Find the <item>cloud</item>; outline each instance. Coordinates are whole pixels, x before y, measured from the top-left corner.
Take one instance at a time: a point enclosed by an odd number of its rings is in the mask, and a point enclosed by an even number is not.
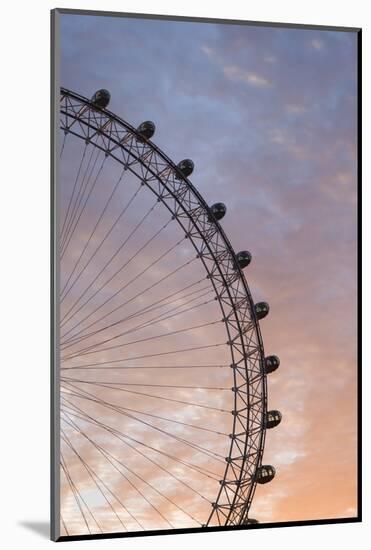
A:
[[[202,51],[209,57],[213,57],[214,53],[215,54],[214,50],[210,47],[206,45],[202,45],[201,48]]]
[[[237,66],[231,66],[226,66],[223,70],[226,77],[235,80],[240,80],[248,84],[255,87],[267,87],[272,84],[265,78],[258,74],[254,72],[248,71],[242,69]]]
[[[267,63],[275,63],[277,62],[277,58],[275,56],[271,55],[267,55],[265,56],[264,57],[264,61]]]
[[[303,105],[291,103],[286,105],[286,109],[288,113],[295,114],[301,114],[305,112],[306,112],[306,108]]]
[[[316,38],[311,41],[311,47],[316,50],[322,50],[324,47],[324,42],[321,40]]]

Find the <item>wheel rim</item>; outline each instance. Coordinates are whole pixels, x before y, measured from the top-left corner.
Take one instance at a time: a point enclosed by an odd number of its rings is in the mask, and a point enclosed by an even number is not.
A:
[[[188,179],[184,177],[175,164],[153,142],[141,140],[137,130],[108,110],[94,108],[91,101],[73,92],[61,89],[60,128],[64,133],[62,152],[68,135],[85,141],[85,150],[90,146],[123,167],[125,173],[130,173],[157,197],[158,201],[171,214],[194,248],[211,284],[222,313],[231,357],[231,370],[233,381],[233,402],[231,434],[228,454],[225,461],[225,469],[208,515],[200,525],[237,525],[246,522],[256,486],[255,475],[262,462],[265,438],[264,418],[267,410],[267,393],[263,344],[258,321],[255,314],[253,301],[244,275],[236,263],[235,253],[220,224],[214,219],[209,219],[209,206]],[[65,253],[73,237],[79,209],[70,207],[70,215],[65,217],[64,234],[61,241],[62,249]],[[78,310],[73,306],[67,314],[67,344],[78,345],[82,340],[71,340],[71,335],[77,338],[82,335],[68,324]],[[62,289],[62,296],[66,296],[79,271],[75,272]],[[66,473],[67,466],[65,462],[62,468],[66,481],[73,481]],[[72,357],[67,355],[67,363],[78,357],[72,353]],[[62,376],[61,383],[66,383]],[[80,498],[82,508],[84,503]]]

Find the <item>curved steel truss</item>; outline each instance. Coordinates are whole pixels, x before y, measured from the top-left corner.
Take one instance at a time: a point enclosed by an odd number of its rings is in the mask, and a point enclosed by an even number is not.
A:
[[[244,274],[238,265],[234,251],[220,224],[211,216],[209,207],[198,191],[179,169],[152,141],[144,140],[135,128],[108,110],[98,108],[89,100],[62,87],[60,107],[60,127],[65,134],[72,134],[101,150],[134,175],[152,192],[177,221],[197,252],[197,256],[202,263],[219,302],[226,333],[226,345],[230,347],[231,362],[230,366],[233,383],[234,405],[232,412],[229,453],[225,460],[225,472],[205,525],[236,525],[247,523],[249,510],[256,486],[256,471],[261,466],[265,439],[264,419],[267,411],[267,389],[262,338],[251,295]]]

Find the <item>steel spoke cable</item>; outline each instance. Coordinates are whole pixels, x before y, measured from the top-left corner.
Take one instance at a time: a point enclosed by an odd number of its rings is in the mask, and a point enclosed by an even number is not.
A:
[[[183,303],[173,307],[145,321],[138,324],[122,333],[117,336],[131,334],[154,325],[163,323],[163,322],[193,311],[201,307],[215,302],[215,298],[211,298],[207,300],[203,299],[214,291],[208,287],[207,291],[203,288],[198,291],[199,295],[193,297]],[[106,340],[116,339],[116,336],[115,336]],[[194,304],[194,302],[201,299],[203,300]],[[205,292],[201,294],[201,290]],[[183,307],[188,306],[190,307]]]
[[[80,415],[75,412],[70,412],[69,414],[78,418],[101,428],[107,431],[121,441],[123,437],[138,444],[143,447],[152,451],[188,468],[189,469],[213,481],[219,481],[221,476],[207,469],[197,465],[195,465],[177,457],[169,454],[157,448],[147,444],[119,431],[93,419],[89,420],[85,418],[84,412]]]
[[[120,268],[116,270],[114,274],[99,287],[79,309],[74,312],[71,318],[78,312],[93,298],[117,276],[121,272],[128,266],[131,261],[151,243],[155,240],[162,231],[171,223],[172,219],[170,219],[153,235],[147,240],[145,244],[130,257]],[[83,292],[66,315],[68,315],[81,299],[89,290],[99,277],[122,249],[124,248],[130,238],[143,222],[147,216],[151,213],[157,204],[157,202],[147,213],[115,253],[99,272],[94,279]],[[171,253],[170,249],[167,253]],[[69,321],[66,319],[65,323]]]
[[[151,214],[158,203],[156,201],[149,209],[123,242],[115,253],[94,278],[92,282],[87,286],[82,294],[81,294],[63,317],[61,324],[62,328],[71,319],[103,289],[125,266],[125,264],[104,283],[73,313],[70,317],[66,319],[73,309],[80,301],[90,289],[98,278],[114,259],[117,255],[124,247],[130,239],[144,222],[149,215]],[[109,231],[93,255],[89,260],[89,262],[95,255],[109,234]],[[82,272],[84,271],[88,264],[85,264]],[[138,193],[141,188],[141,186],[139,186]],[[112,230],[114,226],[112,226],[110,231]],[[163,228],[158,232],[159,234]],[[119,220],[117,219],[115,223]]]
[[[121,359],[106,361],[84,365],[76,365],[68,367],[61,367],[60,371],[61,370],[72,370],[76,368],[82,369],[93,366],[131,361],[138,359],[149,358],[179,353],[213,348],[227,345],[223,341],[222,343],[205,345],[203,346],[197,346],[189,348],[185,348],[178,350],[163,352],[152,354],[148,354],[132,357]]]
[[[62,427],[61,428],[62,439],[74,453],[84,467],[97,488],[104,498],[118,519],[123,528],[127,531],[125,524],[124,524],[109,500],[97,482],[94,476],[98,478],[105,487],[104,483],[89,465],[88,467],[86,462],[76,450],[70,441],[68,437]],[[70,424],[63,418],[60,419],[73,427],[72,424]],[[96,522],[101,532],[103,531],[96,520]]]
[[[196,304],[190,307],[183,309],[180,311],[174,311],[185,305],[178,306],[172,309],[173,312],[169,315],[161,314],[144,323],[142,323],[117,335],[97,343],[91,345],[79,350],[75,350],[73,353],[74,355],[77,351],[81,352],[92,349],[121,337],[125,335],[134,333],[154,325],[156,324],[160,324],[165,321],[188,312],[193,311],[196,309],[214,302],[214,299],[210,299],[212,300],[203,301]],[[65,347],[61,346],[61,350],[65,351],[66,347],[70,347],[81,342],[77,342]],[[188,301],[188,304],[200,298],[200,295]],[[206,296],[210,291],[210,290],[205,293]]]
[[[201,493],[183,480],[154,460],[142,452],[136,447],[125,441],[125,444],[142,456],[151,463],[155,465],[171,477],[196,494],[201,498],[210,504],[211,504],[211,501]],[[198,523],[199,523],[192,515],[188,513],[191,518]]]
[[[162,493],[155,487],[141,476],[135,472],[125,464],[112,455],[112,454],[105,449],[99,445],[83,432],[81,432],[81,435],[91,442],[97,449],[101,449],[101,452],[112,458],[122,466],[129,472],[139,479],[148,486],[161,496],[173,504],[175,504],[171,500]],[[152,506],[173,529],[173,526],[161,512],[156,508],[152,504]],[[128,479],[117,467],[116,470],[128,480]],[[140,494],[144,497],[143,493],[140,492]],[[148,503],[150,501],[146,499]],[[110,461],[112,465],[114,464]]]
[[[139,185],[114,222],[101,241],[98,246],[83,267],[75,279],[70,287],[65,293],[63,299],[65,298],[84,272],[87,267],[115,228],[119,222],[123,217],[138,195],[140,190],[142,189],[142,184]],[[107,263],[104,267],[90,284],[89,286],[72,307],[66,314],[67,315],[89,289],[100,275],[117,255],[126,244],[129,239],[131,235],[130,235],[119,248],[114,255]],[[139,228],[146,218],[152,211],[154,207],[158,203],[154,203],[156,204],[152,207],[138,226]],[[120,183],[124,173],[124,171],[119,182]],[[134,235],[134,229],[133,232]]]
[[[129,236],[120,246],[118,249],[99,272],[94,279],[88,286],[80,296],[73,306],[66,315],[68,314],[88,291],[99,277],[118,255],[127,243],[128,241],[134,233],[140,226],[157,205],[157,202],[153,206]],[[154,240],[170,223],[173,219],[169,219],[154,235],[153,234],[149,240],[121,266],[89,299],[89,301],[108,284],[122,271],[126,268],[128,264]],[[77,280],[77,278],[73,284],[65,295],[66,296],[72,288]],[[85,265],[82,271],[84,271],[87,265]]]
[[[138,524],[141,529],[145,529],[143,525],[139,521],[130,511],[121,500],[105,483],[84,459],[82,459],[84,464],[88,467],[99,480],[106,489],[122,507],[127,514]],[[76,430],[79,432],[82,432],[81,427],[76,424],[70,416],[72,413],[66,411],[62,409],[64,415],[68,416],[69,422],[65,419],[62,419]],[[113,510],[115,514],[118,518],[120,522],[126,530],[128,530],[117,513],[114,509],[111,503],[107,500],[108,503]],[[84,420],[81,416],[80,419]]]
[[[227,413],[231,413],[225,409],[219,409],[215,407],[208,405],[204,405],[190,401],[184,401],[167,397],[129,390],[126,390],[122,388],[108,386],[101,384],[91,384],[92,385],[109,389],[123,391],[127,393],[131,393],[135,395],[140,395],[146,397],[152,397],[155,399],[159,399],[163,401],[168,401],[172,403],[178,403],[182,405],[189,405],[193,407],[198,407],[202,409],[206,409],[218,412]],[[64,383],[82,392],[84,392],[84,390],[75,386],[70,382],[68,380],[64,380]],[[113,407],[121,409],[118,405],[111,405],[113,404],[106,401],[101,401]],[[77,383],[84,384],[88,384],[90,382],[83,381]],[[89,395],[94,395],[93,393],[85,392]],[[83,397],[81,394],[76,397]],[[94,400],[98,399],[96,395]]]
[[[129,531],[126,526],[120,517],[110,501],[98,483],[97,478],[105,488],[120,504],[122,506],[126,513],[129,513],[126,507],[121,501],[110,489],[101,478],[85,460],[76,449],[71,442],[64,430],[61,427],[61,432],[65,442],[75,454],[82,464],[100,493],[101,493],[103,497],[118,520],[125,531]],[[72,420],[69,422],[64,418],[60,419],[66,423],[77,431]],[[68,416],[68,413],[64,412],[64,414]]]
[[[80,498],[82,498],[78,492],[77,491],[75,486],[72,481],[71,477],[66,469],[66,468],[62,461],[61,461],[60,465],[65,475],[67,481],[70,488],[70,490],[74,499],[77,504],[79,510],[85,524],[88,532],[91,534],[90,526],[89,525],[84,512],[81,505]]]
[[[162,334],[151,336],[144,338],[123,343],[96,350],[97,349],[78,353],[67,356],[61,357],[62,361],[70,360],[76,357],[84,357],[84,356],[102,352],[104,352],[128,346],[130,345],[142,343],[162,338],[168,337],[198,329],[204,328],[218,324],[222,321],[219,320],[201,324],[172,331],[170,331]]]
[[[185,460],[170,454],[158,448],[154,447],[118,430],[99,421],[89,415],[75,404],[68,400],[66,397],[62,396],[63,406],[73,410],[68,414],[76,415],[77,410],[81,415],[81,419],[94,425],[97,425],[103,429],[110,432],[116,437],[121,436],[129,439],[129,440],[139,444],[142,446],[151,450],[185,466],[215,481],[220,479],[220,476],[214,472],[207,469],[202,466],[196,465]],[[69,405],[65,405],[66,401]]]
[[[128,367],[130,366],[115,366],[109,367],[105,366],[101,367],[73,367],[72,371],[73,370],[82,368],[86,370],[125,370],[148,369],[189,369],[212,368],[225,369],[228,365],[216,365],[174,365],[166,366],[168,365],[152,366],[143,365]],[[65,368],[64,370],[70,370],[72,369]]]
[[[80,254],[74,265],[73,269],[71,272],[69,277],[60,293],[61,298],[68,284],[83,256],[92,239],[97,228],[100,222],[104,216],[111,201],[113,197],[121,182],[126,170],[126,167],[124,167],[117,182],[116,183],[109,197],[106,202],[104,207],[98,219],[95,224],[93,229]]]
[[[61,377],[61,381],[65,381],[81,383],[86,383],[94,385],[106,384],[112,386],[129,386],[152,387],[166,388],[177,389],[189,389],[217,391],[230,391],[232,390],[229,388],[218,387],[200,386],[176,385],[166,384],[137,383],[119,382],[105,381],[83,380],[72,378],[65,377]]]
[[[113,408],[121,414],[124,414],[124,412],[127,408],[115,405],[106,401],[98,399],[96,395],[86,391],[81,388],[75,386],[72,382],[79,384],[85,384],[96,387],[100,387],[108,389],[112,389],[142,396],[155,398],[166,401],[178,403],[215,411],[217,412],[230,413],[230,411],[206,405],[195,403],[188,401],[179,400],[162,396],[158,396],[153,394],[148,394],[141,392],[133,391],[118,387],[114,385],[112,386],[108,384],[90,381],[67,379],[63,378],[62,382],[90,396],[93,396],[94,399],[88,399],[98,402],[103,406],[110,408]],[[230,388],[214,388],[217,390],[230,391]],[[212,388],[198,388],[207,390]],[[81,395],[76,395],[76,397],[84,397]]]
[[[89,177],[85,180],[85,185],[83,185],[83,189],[82,193],[76,201],[74,207],[73,212],[71,212],[69,223],[65,232],[65,235],[61,244],[60,259],[62,260],[64,256],[67,251],[77,226],[84,211],[87,203],[95,187],[101,173],[105,160],[104,156],[100,168],[93,179],[92,178],[96,163],[98,159],[99,155],[99,150],[94,163],[94,164],[90,171]],[[79,210],[82,200],[84,199],[85,193],[88,188],[91,181],[93,182],[85,198],[84,203],[80,211]]]
[[[224,457],[218,453],[199,445],[184,438],[180,437],[149,422],[139,418],[134,415],[128,413],[122,412],[123,415],[140,423],[171,438],[199,451],[200,452],[213,459],[224,464]]]
[[[110,386],[103,383],[95,383],[93,384],[88,381],[77,381],[74,379],[73,381],[82,384],[95,385],[93,386],[102,387],[108,389],[112,389],[135,395],[141,395],[139,396],[149,397],[169,402],[187,405],[204,409],[212,410],[218,412],[226,413],[230,413],[230,411],[210,406],[211,405],[205,405],[183,400],[179,400],[177,399],[140,392],[123,388],[120,388],[116,386]],[[64,384],[77,388],[67,379],[63,379]],[[89,395],[95,395],[81,389],[77,387],[78,390],[86,393]]]
[[[199,426],[185,422],[180,421],[173,418],[165,417],[151,413],[127,407],[121,406],[119,407],[126,411],[132,412],[140,414],[158,419],[169,422],[179,425],[185,426],[203,431],[204,431],[218,435],[227,437],[229,434],[208,428],[207,427]]]
[[[94,170],[100,152],[93,147],[79,185],[77,189],[76,197],[74,197],[71,203],[71,207],[68,221],[64,230],[63,236],[61,239],[60,247],[62,252],[66,242],[71,226],[75,222],[73,221],[77,203],[78,203],[82,188],[84,187],[84,183],[89,173],[88,183]],[[95,160],[91,168],[91,162],[93,157],[95,153]]]
[[[198,293],[200,295],[188,300],[184,303],[171,308],[167,311],[159,314],[146,321],[140,323],[131,329],[129,329],[121,334],[126,334],[135,330],[139,330],[153,324],[158,320],[162,322],[164,320],[171,317],[170,314],[167,318],[166,315],[179,309],[191,303],[196,300],[205,296],[214,290],[208,287],[205,287],[188,294],[191,295]],[[63,351],[67,348],[82,342],[82,341],[110,328],[123,324],[126,320],[131,320],[146,313],[150,313],[158,309],[171,305],[172,302],[168,302],[147,310],[141,313],[136,312],[127,316],[126,317],[107,326],[75,339],[76,340],[69,340],[63,344],[61,344],[61,348]],[[173,301],[174,303],[180,300],[183,300],[188,296],[186,295]],[[205,290],[207,291],[202,294],[199,293]],[[110,339],[105,340],[110,342]],[[212,299],[208,302],[214,301]]]
[[[61,259],[63,257],[67,249],[82,215],[93,191],[94,190],[107,158],[104,154],[102,160],[100,167],[97,170],[95,176],[94,174],[98,160],[102,152],[98,149],[92,166],[88,174],[88,170],[87,169],[82,180],[78,195],[75,200],[74,208],[72,210],[68,226],[66,229],[64,240],[62,244]],[[84,203],[79,213],[83,199]],[[93,182],[89,189],[91,181]],[[89,163],[90,165],[92,154]],[[87,195],[85,196],[86,191],[87,191]]]
[[[135,276],[108,298],[97,309],[93,311],[93,313],[104,306],[134,282],[135,282],[150,269],[169,254],[187,238],[183,237],[168,249],[155,260],[150,263],[147,267]],[[61,326],[62,327],[67,323],[89,303],[117,274],[129,263],[130,259],[126,264],[107,280],[84,302],[80,306],[67,320],[66,317],[71,311],[90,287],[90,285],[79,298],[68,312],[62,319]],[[155,204],[148,213],[152,212],[157,203]],[[125,243],[126,243],[133,233],[132,231]],[[138,223],[137,227],[139,227]]]
[[[170,502],[173,502],[164,495],[150,483],[141,476],[135,472],[130,468],[115,457],[105,449],[95,442],[86,434],[80,430],[80,434],[88,440],[95,447],[101,451],[101,452],[116,470],[129,482],[129,478],[114,465],[111,460],[107,459],[110,457],[120,464],[123,468],[132,474],[143,482],[151,488],[157,493],[165,498]],[[172,528],[174,528],[172,524],[167,519],[147,498],[135,485],[131,483],[131,484],[139,493],[160,515]]]
[[[175,528],[167,519],[158,509],[128,477],[107,457],[110,457],[120,464],[122,467],[146,484],[153,488],[149,483],[140,476],[134,472],[106,450],[104,449],[90,438],[84,432],[80,431],[80,434],[92,444],[106,459],[123,478],[129,483],[131,487],[135,489],[140,495],[164,520],[170,527]]]
[[[146,288],[108,312],[85,327],[84,330],[86,330],[98,323],[113,313],[114,313],[140,296],[143,296],[147,291],[151,290],[186,267],[187,267],[198,258],[194,257],[183,264],[177,268],[150,285]],[[102,304],[92,312],[78,322],[66,332],[63,335],[64,337],[78,327],[100,309],[104,306],[106,302]],[[116,296],[111,296],[111,298]]]
[[[157,431],[183,444],[200,452],[206,456],[218,462],[224,463],[223,457],[219,454],[212,451],[193,442],[189,441],[163,429],[146,421],[135,416],[125,412],[121,410],[121,407],[118,407],[118,412],[124,416],[125,416],[151,428],[152,430]]]
[[[68,367],[61,367],[60,371],[61,370],[67,370],[82,369],[90,367],[110,364],[115,363],[121,363],[123,362],[146,358],[150,358],[167,355],[180,353],[185,352],[205,349],[223,346],[227,345],[223,342],[218,344],[213,344],[182,349],[152,354],[147,354],[139,356],[130,357],[112,360],[98,362],[96,363],[79,365],[75,365]]]
[[[84,335],[79,336],[79,334],[84,332],[84,328],[73,336],[63,341],[63,345],[68,344],[76,340],[80,341],[103,331],[111,328],[134,318],[140,316],[171,304],[176,302],[187,297],[194,292],[198,292],[201,290],[197,289],[191,293],[187,294],[169,302],[165,301],[177,294],[181,293],[190,288],[199,284],[204,281],[204,277],[194,283],[190,284],[175,292],[162,298],[157,300],[146,306],[128,315],[121,319],[106,326],[96,330]],[[208,286],[203,288],[202,290],[209,288],[209,284]],[[67,345],[64,347],[68,347]]]
[[[83,519],[87,529],[90,533],[91,532],[85,515],[81,505],[80,498],[78,497],[78,493],[69,473],[64,460],[63,454],[61,453],[60,467],[61,467],[64,473],[69,486],[73,497],[80,511],[80,513]]]
[[[62,239],[66,223],[68,218],[72,200],[73,200],[74,195],[77,184],[78,179],[80,175],[81,170],[86,153],[87,145],[89,144],[85,143],[85,146],[84,151],[82,155],[75,180],[72,193],[70,197],[68,205],[60,233],[60,239]]]
[[[107,158],[108,157],[104,156],[100,167],[93,181],[93,183],[88,192],[83,205],[78,215],[76,209],[76,217],[74,222],[73,227],[71,225],[71,230],[69,234],[68,240],[65,245],[62,253],[61,254],[61,260],[66,252],[83,213],[95,187],[103,170]],[[82,194],[77,208],[79,208],[83,198]],[[85,191],[89,182],[87,182],[84,192],[85,194]]]
[[[211,501],[205,496],[197,490],[183,480],[177,476],[172,472],[142,452],[136,447],[125,441],[125,444],[135,451],[137,453],[148,461],[156,466],[168,475],[183,485],[211,505]]]
[[[208,449],[197,445],[197,444],[184,439],[143,420],[136,417],[126,412],[123,407],[116,405],[110,403],[85,390],[76,386],[70,382],[66,382],[64,383],[82,393],[82,395],[78,393],[74,397],[80,398],[95,402],[98,401],[101,406],[117,412],[122,415],[135,420],[147,426],[168,436],[194,448],[195,448],[207,456],[211,457],[215,460],[224,464],[223,457],[219,454]]]
[[[86,503],[84,499],[79,492],[74,483],[68,471],[65,460],[61,451],[61,466],[64,472],[72,493],[74,497],[79,509],[89,534],[91,534],[91,530],[84,512],[81,505],[80,499],[84,504],[96,523],[100,530],[100,527]]]
[[[65,522],[63,516],[61,512],[60,515],[60,516],[63,527],[67,536],[70,536]]]

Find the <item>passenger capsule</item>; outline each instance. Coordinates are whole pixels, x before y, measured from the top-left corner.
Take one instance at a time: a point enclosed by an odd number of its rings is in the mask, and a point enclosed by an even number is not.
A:
[[[144,121],[138,126],[137,131],[142,137],[146,140],[150,139],[153,136],[155,132],[155,124],[151,121]]]
[[[255,308],[255,312],[258,319],[259,320],[263,319],[264,318],[268,315],[269,311],[269,306],[267,302],[258,302],[260,303],[256,303],[254,307]]]
[[[275,476],[276,471],[274,467],[270,465],[263,465],[257,469],[255,476],[256,481],[260,484],[264,484],[270,482]]]
[[[210,211],[211,213],[208,217],[208,221],[212,221],[213,217],[214,218],[218,221],[222,219],[225,216],[226,212],[226,207],[224,203],[219,202],[214,204],[210,207]]]
[[[192,173],[194,169],[194,164],[192,160],[190,159],[185,159],[181,161],[180,161],[177,166],[178,168],[181,172],[184,177],[189,177]]]
[[[277,370],[280,364],[280,361],[278,357],[274,355],[270,355],[272,356],[267,356],[265,359],[265,369],[264,369],[266,374],[269,374]]]
[[[101,89],[101,90],[96,91],[91,100],[94,106],[101,108],[106,108],[108,105],[110,101],[111,96],[109,91],[105,89]]]
[[[275,427],[279,425],[282,419],[282,415],[280,411],[276,410],[271,410],[266,413],[266,415],[264,425],[266,429],[270,429]]]
[[[241,251],[236,254],[236,259],[237,263],[241,269],[247,267],[250,263],[252,259],[252,254],[248,251]]]

